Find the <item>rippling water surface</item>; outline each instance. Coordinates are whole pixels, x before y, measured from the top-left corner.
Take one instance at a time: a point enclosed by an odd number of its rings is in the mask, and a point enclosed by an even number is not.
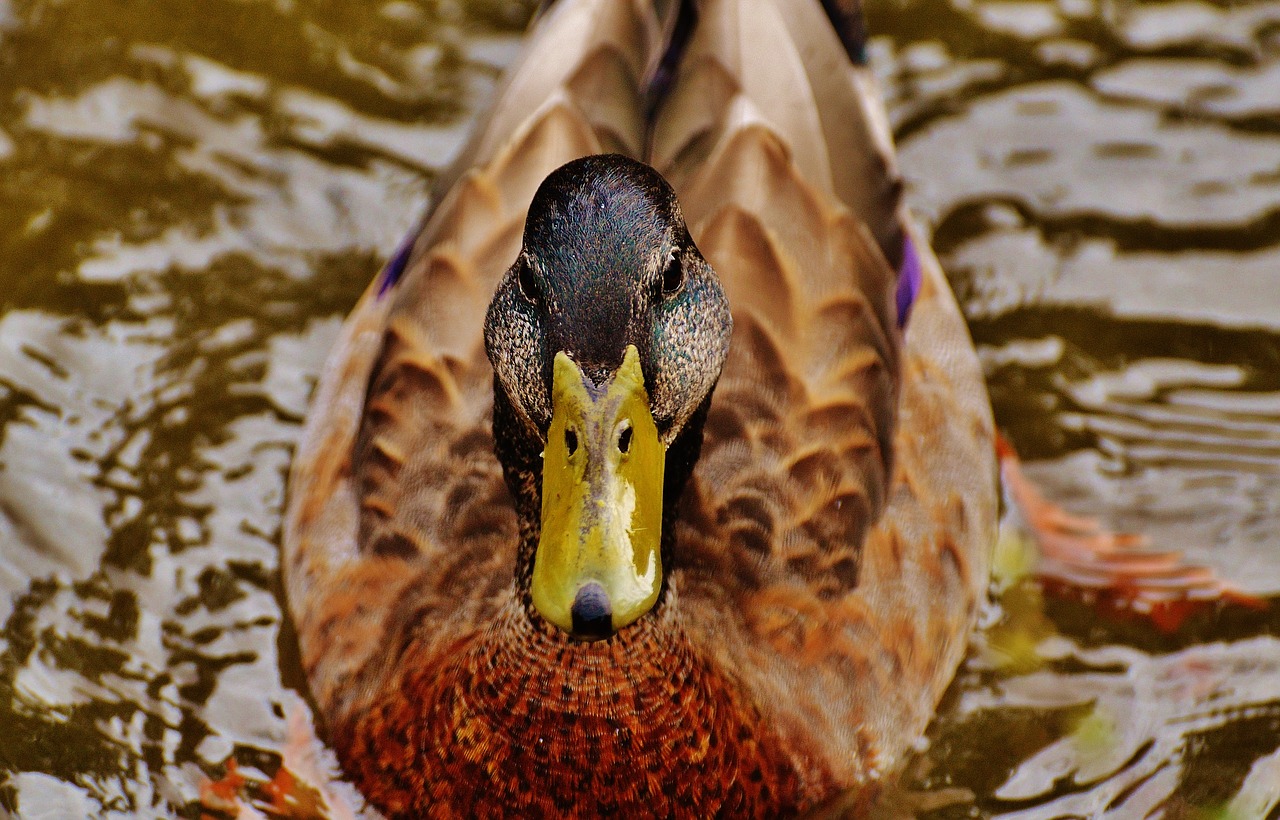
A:
[[[148,3],[0,0],[0,715],[0,810],[33,816],[198,815],[199,789],[233,757],[244,771],[269,775],[278,767],[288,715],[300,712],[299,679],[278,597],[277,544],[285,472],[315,376],[341,317],[423,206],[427,189],[516,49],[527,7],[495,1],[154,0]],[[1274,604],[1280,591],[1280,2],[872,0],[873,57],[889,99],[914,206],[932,230],[980,345],[999,419],[1051,495],[1120,529],[1139,530]],[[1277,817],[1280,812],[1280,618],[1270,609],[1227,607],[1200,613],[1173,632],[1052,597],[1015,579],[998,596],[937,722],[884,811],[938,817]]]

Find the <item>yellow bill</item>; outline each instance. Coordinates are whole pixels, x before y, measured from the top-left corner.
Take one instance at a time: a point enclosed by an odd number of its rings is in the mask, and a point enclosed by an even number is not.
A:
[[[611,382],[598,388],[591,385],[568,355],[559,352],[554,360],[551,421],[544,455],[541,539],[536,551],[531,590],[534,605],[544,618],[580,638],[603,638],[633,622],[654,607],[662,584],[661,535],[665,450],[652,417],[637,348],[628,345],[622,364]]]

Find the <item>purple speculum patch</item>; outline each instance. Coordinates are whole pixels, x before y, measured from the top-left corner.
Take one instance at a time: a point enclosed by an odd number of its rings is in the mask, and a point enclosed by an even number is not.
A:
[[[910,315],[911,309],[920,290],[922,282],[922,270],[919,256],[910,237],[905,235],[903,242],[903,254],[896,293],[896,300],[898,323],[899,328],[904,328]]]
[[[384,295],[399,281],[405,270],[414,246],[417,233],[416,229],[408,234],[401,242],[394,254],[384,267],[378,291],[379,298]]]

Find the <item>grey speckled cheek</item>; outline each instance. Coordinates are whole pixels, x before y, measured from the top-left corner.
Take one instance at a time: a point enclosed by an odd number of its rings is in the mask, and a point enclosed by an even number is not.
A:
[[[732,320],[725,295],[709,266],[699,262],[698,268],[689,275],[682,292],[667,301],[660,309],[661,320],[653,329],[654,358],[658,365],[654,378],[653,408],[656,416],[671,420],[667,436],[674,437],[702,397],[711,391],[724,363],[732,328]]]
[[[543,365],[545,344],[532,309],[521,301],[509,271],[496,292],[485,319],[485,345],[487,355],[499,381],[525,421],[540,438],[549,423],[551,412]]]

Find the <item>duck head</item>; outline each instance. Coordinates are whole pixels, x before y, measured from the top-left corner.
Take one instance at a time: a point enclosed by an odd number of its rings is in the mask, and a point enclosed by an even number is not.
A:
[[[515,494],[527,545],[516,574],[537,614],[576,639],[604,638],[634,622],[655,606],[662,592],[663,509],[679,495],[700,446],[702,417],[726,357],[733,322],[720,282],[692,242],[673,190],[653,168],[617,154],[576,159],[551,173],[534,195],[526,222],[521,253],[501,281],[487,313],[484,343],[495,373],[495,436],[509,484]]]

